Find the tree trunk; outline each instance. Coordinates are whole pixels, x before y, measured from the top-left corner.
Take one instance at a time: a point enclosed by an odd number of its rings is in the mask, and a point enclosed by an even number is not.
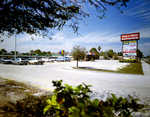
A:
[[[77,69],[78,67],[78,57],[77,59]]]

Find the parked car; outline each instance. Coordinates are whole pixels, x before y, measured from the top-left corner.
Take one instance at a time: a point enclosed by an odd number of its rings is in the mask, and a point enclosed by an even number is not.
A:
[[[12,61],[13,66],[14,64],[23,65],[27,65],[28,61],[26,58],[15,58],[17,59],[13,60]]]
[[[0,63],[3,64],[11,64],[12,62],[13,61],[9,58],[1,58]]]
[[[36,65],[39,64],[43,65],[44,62],[45,61],[40,58],[30,58],[28,62],[28,64],[32,64]]]
[[[51,62],[54,62],[56,60],[53,58],[49,58],[50,63]]]
[[[43,58],[41,59],[45,62],[50,62],[49,58]]]
[[[70,62],[70,58],[66,57],[59,57],[55,60],[58,62],[62,62],[66,61]]]

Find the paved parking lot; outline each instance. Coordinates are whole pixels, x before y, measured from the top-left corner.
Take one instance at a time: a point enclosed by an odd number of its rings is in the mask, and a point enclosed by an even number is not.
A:
[[[133,95],[134,93],[140,97],[142,98],[149,97],[150,97],[150,77],[147,73],[147,75],[141,75],[123,74],[109,73],[103,72],[89,71],[72,69],[71,67],[76,67],[76,62],[61,62],[59,63],[49,63],[42,65],[6,65],[0,64],[0,76],[7,78],[11,78],[17,80],[29,83],[30,84],[36,85],[53,90],[54,88],[52,85],[52,80],[63,80],[63,83],[65,83],[76,86],[82,83],[89,84],[87,85],[92,85],[91,89],[94,93],[92,98],[96,98],[103,99],[107,97],[109,93],[113,93],[120,96],[127,96],[128,94]],[[109,69],[114,70],[118,67],[125,65],[124,63],[119,63],[118,61],[108,60],[110,61],[100,60],[102,61],[88,62],[79,62],[79,67],[91,67],[101,69]]]

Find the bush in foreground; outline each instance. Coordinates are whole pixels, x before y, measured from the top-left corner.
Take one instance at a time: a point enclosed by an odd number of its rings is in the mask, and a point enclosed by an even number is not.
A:
[[[16,103],[9,102],[8,104],[0,108],[4,110],[4,111],[3,115],[9,117],[15,116],[20,117],[71,117],[108,117],[121,116],[130,117],[133,112],[138,112],[138,111],[143,109],[144,105],[143,104],[139,104],[137,103],[138,99],[134,99],[133,97],[129,96],[129,99],[121,97],[117,98],[113,93],[106,101],[95,99],[91,102],[90,97],[88,94],[92,92],[89,87],[92,85],[81,84],[78,86],[74,87],[67,84],[62,85],[62,80],[59,81],[53,81],[53,86],[55,86],[54,94],[50,97],[50,95],[48,96],[43,96],[39,97],[28,95],[25,99],[17,101]]]
[[[91,86],[85,84],[74,87],[67,84],[64,84],[64,86],[62,86],[62,80],[60,81],[53,81],[53,86],[56,86],[56,89],[54,91],[54,95],[48,99],[46,101],[48,105],[44,108],[43,113],[44,114],[46,114],[49,109],[49,112],[53,112],[56,117],[105,117],[124,116],[129,117],[134,112],[136,112],[140,110],[144,107],[144,105],[136,103],[138,99],[135,99],[130,96],[129,95],[129,99],[128,99],[121,97],[117,98],[113,93],[112,96],[105,101],[100,101],[97,99],[96,99],[93,101],[89,100],[90,96],[88,94],[92,92],[89,88]]]

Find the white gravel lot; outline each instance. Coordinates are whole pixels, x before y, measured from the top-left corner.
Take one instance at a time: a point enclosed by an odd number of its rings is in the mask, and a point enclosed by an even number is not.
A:
[[[71,67],[76,67],[76,62],[67,62],[63,63],[49,63],[42,65],[26,65],[28,66],[22,65],[4,65],[0,64],[0,76],[7,78],[11,78],[17,80],[40,86],[51,89],[53,90],[54,88],[52,85],[52,80],[63,80],[63,83],[65,83],[76,86],[82,83],[83,82],[86,84],[92,85],[91,90],[94,92],[92,96],[94,98],[104,99],[109,95],[107,94],[113,93],[119,96],[127,96],[128,94],[133,95],[135,94],[142,98],[150,97],[150,76],[148,73],[148,71],[146,75],[144,75],[122,74],[110,73],[103,72],[89,71],[72,69]],[[102,61],[88,62],[79,62],[79,67],[90,67],[100,69],[105,69],[116,70],[116,68],[127,65],[125,64],[127,63],[119,63],[118,61],[114,60],[108,60],[110,61],[104,60],[100,60]],[[146,70],[150,69],[146,68]]]

